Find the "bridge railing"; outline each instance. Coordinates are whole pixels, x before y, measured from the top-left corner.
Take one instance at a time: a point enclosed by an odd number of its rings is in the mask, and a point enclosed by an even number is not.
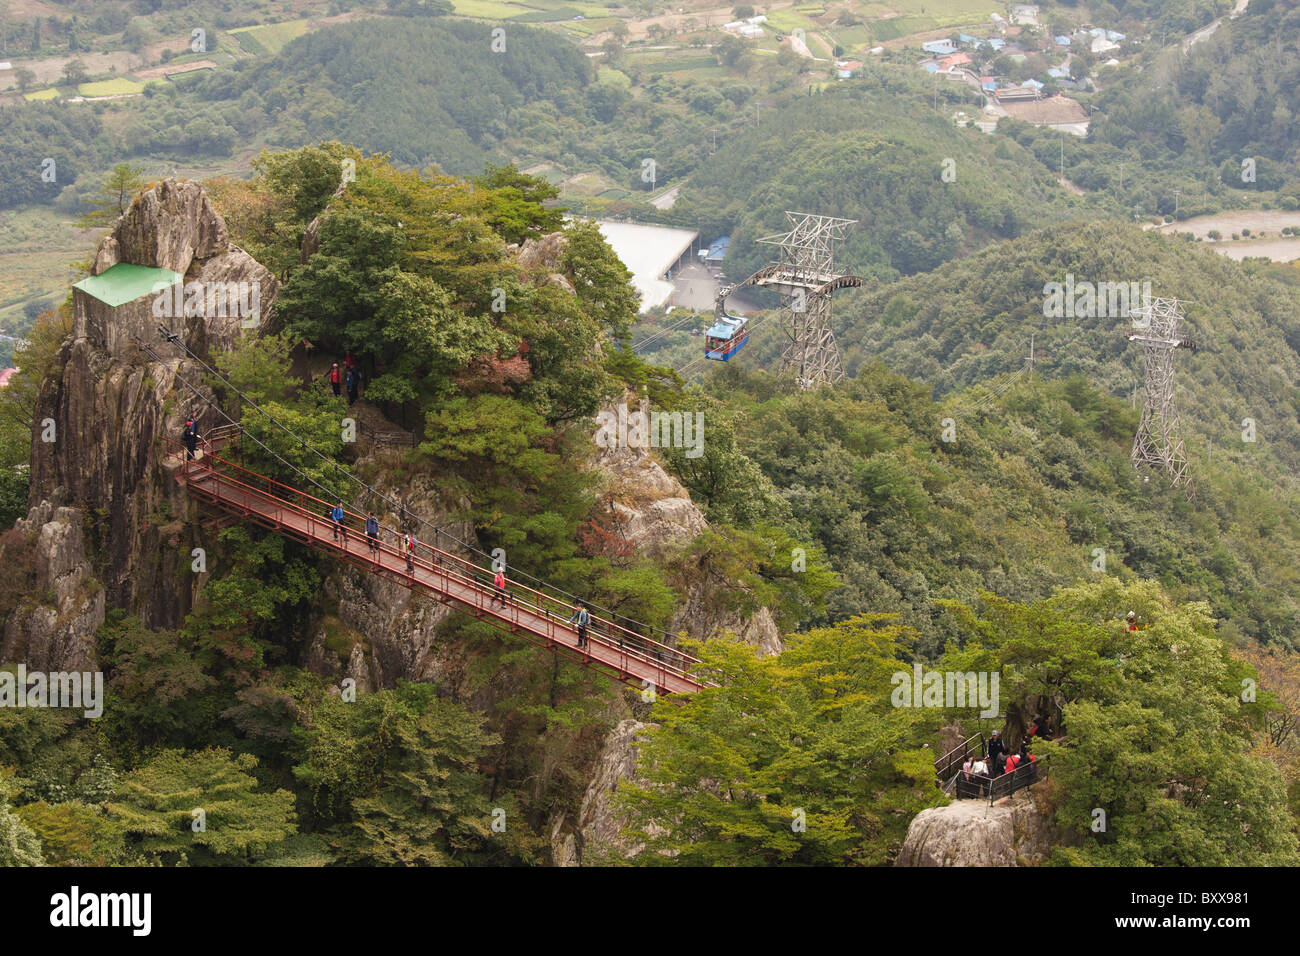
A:
[[[288,508],[307,519],[311,528],[318,529],[321,539],[333,532],[332,503],[234,463],[206,450],[202,460],[183,460],[182,466],[187,482],[204,472],[219,476],[221,480],[252,493],[275,499],[278,506]],[[700,659],[589,612],[588,635],[616,647],[626,659],[641,662],[648,669],[671,673],[701,685],[701,681],[689,673]],[[476,607],[488,610],[501,600],[494,600],[493,574],[460,556],[419,541],[411,565],[469,586],[479,597]],[[554,639],[558,639],[557,628],[567,635],[576,635],[576,625],[569,623],[577,609],[576,605],[521,584],[507,582],[506,604],[531,610],[545,619]],[[352,528],[345,525],[339,530],[343,540],[369,541],[364,532],[365,515],[345,507],[345,520],[357,523]],[[376,550],[406,561],[406,552],[384,540],[382,532],[395,533],[383,528]],[[214,488],[213,497],[221,498],[220,491]]]
[[[941,786],[947,784],[952,778],[953,774],[961,770],[963,764],[968,756],[982,756],[984,752],[984,738],[982,732],[977,732],[964,740],[957,746],[934,761],[936,776]]]
[[[1011,772],[993,776],[969,774],[959,769],[953,794],[960,799],[987,799],[990,803],[1033,785],[1049,773],[1049,758],[1045,756],[1031,760],[1025,759]]]

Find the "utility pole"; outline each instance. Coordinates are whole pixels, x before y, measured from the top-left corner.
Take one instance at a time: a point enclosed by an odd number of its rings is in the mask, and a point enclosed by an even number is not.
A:
[[[1028,358],[1028,368],[1029,378],[1032,379],[1034,367],[1034,359],[1035,355],[1034,350],[1034,333],[1031,331],[1031,343]]]
[[[1061,133],[1060,148],[1060,175],[1064,181],[1064,132]]]
[[[1174,215],[1176,218],[1179,208],[1179,199],[1180,191],[1177,189],[1175,189],[1175,208]]]

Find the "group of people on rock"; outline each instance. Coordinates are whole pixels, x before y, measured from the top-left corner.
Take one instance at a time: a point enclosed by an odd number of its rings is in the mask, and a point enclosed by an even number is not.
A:
[[[1018,752],[1014,752],[1006,746],[998,730],[992,731],[985,755],[969,754],[961,767],[966,780],[974,778],[990,779],[1014,772],[1022,766],[1028,766],[1031,779],[1035,776],[1035,757],[1029,750],[1031,738],[1050,740],[1051,734],[1046,715],[1038,715],[1023,735]]]
[[[346,388],[348,402],[349,406],[355,403],[359,395],[360,373],[358,362],[352,352],[348,351],[341,369],[338,362],[334,362],[327,376],[334,395],[340,398],[342,390]]]

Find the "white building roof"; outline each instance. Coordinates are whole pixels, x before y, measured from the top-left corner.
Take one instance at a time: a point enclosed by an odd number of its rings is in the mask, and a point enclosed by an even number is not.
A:
[[[644,224],[615,222],[600,220],[597,224],[602,234],[620,260],[633,274],[632,283],[641,298],[641,312],[662,305],[668,301],[674,290],[674,284],[664,278],[665,273],[688,250],[698,237],[697,231]]]

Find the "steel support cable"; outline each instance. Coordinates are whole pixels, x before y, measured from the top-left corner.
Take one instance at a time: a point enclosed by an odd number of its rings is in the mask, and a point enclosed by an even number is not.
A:
[[[650,335],[639,342],[635,343],[631,346],[632,350],[636,351],[650,342],[679,329],[688,323],[695,321],[697,317],[693,314],[689,314],[685,318]]]
[[[462,540],[407,509],[399,502],[394,501],[344,468],[310,444],[255,403],[223,375],[205,362],[175,333],[167,332],[159,328],[168,342],[180,347],[194,361],[230,388],[249,407],[273,423],[297,442],[304,449],[310,451],[337,472],[363,488],[377,499],[394,506],[394,510],[433,530],[438,537],[435,542],[444,536],[471,553],[495,561],[494,556]],[[636,627],[674,639],[676,635],[654,626],[639,622],[566,591],[528,573],[512,568],[512,576],[534,582],[555,593],[585,604],[590,608],[604,613],[612,620],[616,618]],[[295,465],[287,461],[254,436],[247,435],[292,471],[332,497],[338,496],[336,491],[326,488]],[[248,434],[246,430],[177,373],[173,373],[202,399],[217,410],[226,420],[240,429],[241,434]],[[149,346],[137,338],[135,340],[159,362],[166,365],[165,360]]]

